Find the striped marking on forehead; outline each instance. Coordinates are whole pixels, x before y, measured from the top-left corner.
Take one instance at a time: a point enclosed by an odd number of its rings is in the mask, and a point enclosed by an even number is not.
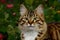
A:
[[[30,17],[34,15],[35,15],[34,12],[35,11],[29,11],[28,14]]]

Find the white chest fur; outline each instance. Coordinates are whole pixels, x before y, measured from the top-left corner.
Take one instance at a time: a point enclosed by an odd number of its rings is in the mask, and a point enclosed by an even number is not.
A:
[[[32,31],[30,32],[24,32],[24,36],[25,40],[35,40],[36,36],[37,38],[38,32]]]

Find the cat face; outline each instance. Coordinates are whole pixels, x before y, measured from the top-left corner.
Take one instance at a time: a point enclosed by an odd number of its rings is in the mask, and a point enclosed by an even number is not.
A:
[[[19,26],[20,30],[25,31],[35,31],[33,30],[37,31],[42,30],[44,22],[43,10],[42,5],[39,5],[35,10],[31,11],[27,10],[25,6],[23,5],[21,5],[20,8],[20,15],[21,15],[19,20],[20,22],[19,21]]]

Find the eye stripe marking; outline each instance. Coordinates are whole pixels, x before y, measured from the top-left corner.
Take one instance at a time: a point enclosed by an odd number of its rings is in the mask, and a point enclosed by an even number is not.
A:
[[[36,36],[40,37],[42,35],[39,34]]]
[[[44,34],[42,32],[38,32],[40,34]]]
[[[43,23],[45,21],[40,18],[40,19]]]

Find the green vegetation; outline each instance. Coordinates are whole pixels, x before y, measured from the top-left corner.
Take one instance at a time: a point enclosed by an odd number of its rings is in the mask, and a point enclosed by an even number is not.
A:
[[[18,25],[18,20],[20,16],[19,12],[20,10],[20,4],[23,4],[28,8],[26,9],[33,10],[40,4],[43,4],[44,8],[44,12],[45,18],[47,23],[52,22],[60,22],[60,0],[1,0],[0,3],[0,32],[4,32],[3,33],[7,32],[8,34],[8,40],[20,40],[20,36],[19,38],[20,32],[17,27],[18,27],[17,23]]]

